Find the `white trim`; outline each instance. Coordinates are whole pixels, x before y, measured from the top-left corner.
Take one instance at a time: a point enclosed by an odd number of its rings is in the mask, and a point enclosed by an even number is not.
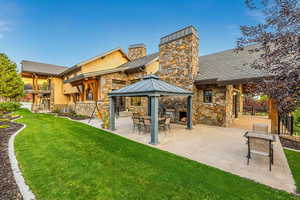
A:
[[[300,150],[298,150],[286,147],[282,147],[285,149],[290,150],[295,152],[299,152],[300,154]]]
[[[22,130],[26,128],[26,125],[22,123],[23,127],[11,136],[9,140],[8,147],[8,152],[10,163],[13,173],[15,180],[22,195],[24,200],[34,200],[35,198],[35,196],[31,191],[29,187],[25,182],[24,177],[23,177],[17,161],[14,149],[14,142],[16,135],[20,133]],[[22,118],[22,116],[19,118],[18,119]]]

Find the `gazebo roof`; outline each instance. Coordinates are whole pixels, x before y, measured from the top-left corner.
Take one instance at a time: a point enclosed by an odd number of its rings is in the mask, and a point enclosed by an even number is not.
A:
[[[154,75],[144,76],[143,80],[127,86],[117,90],[115,90],[109,93],[109,96],[165,96],[178,95],[189,96],[193,94],[191,91],[172,85],[163,81],[159,80],[159,77]]]

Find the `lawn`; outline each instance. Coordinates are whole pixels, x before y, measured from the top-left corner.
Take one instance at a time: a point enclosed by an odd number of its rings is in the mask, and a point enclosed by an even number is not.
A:
[[[300,108],[299,108],[293,112],[294,120],[294,134],[296,135],[300,135]]]
[[[15,149],[20,166],[26,181],[38,199],[48,200],[63,199],[99,199],[103,200],[118,199],[126,200],[135,199],[185,199],[199,199],[214,200],[218,199],[277,200],[297,199],[296,197],[285,192],[273,189],[268,187],[226,172],[141,144],[126,139],[108,132],[102,131],[84,124],[46,114],[33,114],[28,111],[23,110],[18,112],[24,117],[17,121],[28,125],[15,139]]]
[[[300,192],[300,153],[298,152],[293,151],[285,149],[285,151],[284,149],[289,165],[291,170],[295,181],[297,186],[298,192]]]

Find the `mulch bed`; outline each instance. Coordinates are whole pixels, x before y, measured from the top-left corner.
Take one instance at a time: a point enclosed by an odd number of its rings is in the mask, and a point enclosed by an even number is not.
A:
[[[282,145],[285,147],[291,148],[293,149],[300,150],[300,136],[295,136],[283,135],[279,137]]]
[[[10,136],[14,134],[15,132],[23,127],[23,125],[11,122],[9,122],[9,124],[10,128],[0,129],[0,200],[21,200],[23,199],[21,194],[15,181],[11,167],[8,154],[8,144]]]
[[[89,119],[89,117],[85,116],[76,116],[75,114],[75,116],[68,113],[59,113],[56,115],[61,116],[69,117],[70,119],[77,120],[82,120]]]

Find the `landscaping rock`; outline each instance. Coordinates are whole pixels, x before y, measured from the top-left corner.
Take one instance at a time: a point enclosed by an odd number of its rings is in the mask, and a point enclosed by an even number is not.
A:
[[[286,135],[288,136],[281,136],[279,137],[282,145],[285,147],[287,147],[293,149],[300,150],[300,136],[290,136]]]
[[[11,167],[8,154],[8,142],[11,135],[12,135],[23,126],[23,125],[11,122],[9,122],[9,128],[4,129],[0,129],[0,181],[0,200],[21,200],[23,199],[21,194],[15,181],[15,180]]]

